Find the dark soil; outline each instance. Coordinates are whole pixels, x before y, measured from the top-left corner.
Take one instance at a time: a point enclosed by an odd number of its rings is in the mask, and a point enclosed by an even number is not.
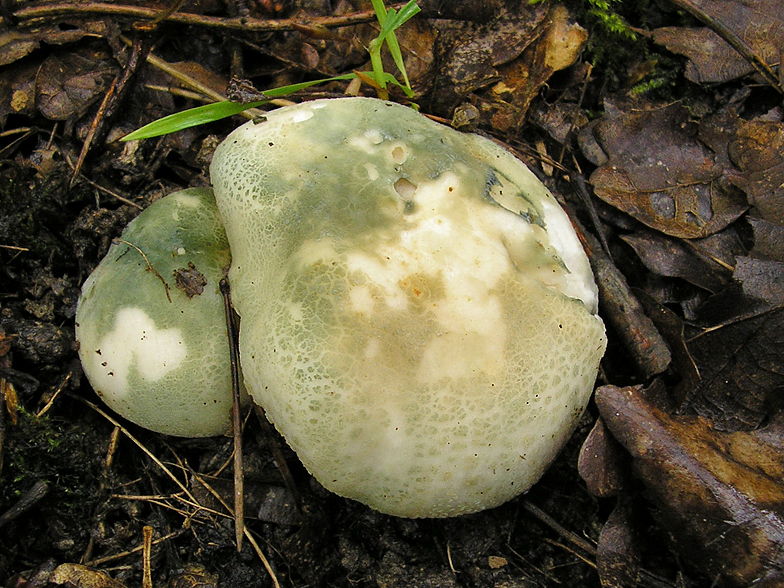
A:
[[[61,580],[50,571],[66,562],[104,571],[127,587],[142,586],[144,527],[153,528],[150,568],[153,586],[257,587],[274,585],[259,553],[247,539],[237,552],[233,521],[219,501],[232,502],[231,438],[191,440],[153,434],[117,417],[101,405],[81,372],[74,341],[74,314],[81,284],[131,219],[152,201],[180,187],[206,184],[211,149],[243,119],[238,117],[140,143],[120,143],[117,138],[158,117],[199,104],[171,78],[151,65],[136,67],[148,50],[222,93],[233,71],[262,89],[364,67],[368,25],[321,29],[317,19],[351,8],[341,1],[199,1],[186,3],[182,10],[203,16],[248,15],[254,19],[299,18],[311,28],[281,32],[243,32],[165,21],[147,31],[113,11],[91,14],[61,11],[31,23],[10,13],[37,3],[3,2],[3,39],[20,30],[30,51],[14,44],[0,71],[0,247],[0,382],[6,395],[0,427],[0,586],[114,586],[106,576]],[[310,477],[280,437],[269,434],[252,412],[244,430],[247,524],[281,587],[472,588],[600,586],[595,545],[618,499],[592,497],[577,471],[578,452],[599,413],[591,404],[567,448],[531,492],[489,512],[443,520],[407,520],[386,516],[328,493]],[[479,107],[478,130],[506,142],[524,156],[589,227],[590,211],[574,187],[596,167],[581,153],[573,134],[560,144],[535,121],[563,101],[576,106],[586,121],[601,116],[607,97],[635,95],[651,101],[681,101],[711,113],[736,100],[776,103],[775,92],[746,80],[708,89],[684,80],[682,58],[655,47],[641,34],[634,43],[612,33],[578,1],[569,6],[591,37],[578,63],[544,80],[518,102],[514,113],[487,110],[490,82],[444,92],[452,82],[443,69],[456,42],[487,33],[487,24],[505,5],[500,1],[458,2],[437,12],[435,1],[418,17],[433,34],[405,38],[432,52],[432,63],[414,76],[421,111],[449,122],[456,107],[471,102]],[[650,586],[707,586],[711,583],[684,562],[636,481],[627,493],[632,551],[618,556],[619,578],[641,561],[640,584]],[[599,382],[623,386],[651,381],[613,327]],[[645,2],[627,9],[627,21],[640,28],[690,22],[670,7]],[[620,239],[610,236],[614,259],[634,285],[662,284]],[[668,282],[670,307],[681,311],[703,291],[679,279]],[[273,444],[281,448],[296,485],[297,497],[291,495],[272,456]],[[631,227],[637,222],[594,199],[606,224]],[[312,88],[292,99],[340,95],[344,83]],[[101,101],[111,84],[121,79],[119,100],[102,113]],[[538,154],[563,162],[552,176],[542,174]],[[80,173],[73,174],[92,124],[97,126]],[[604,571],[605,585],[630,586]],[[360,39],[355,44],[334,43],[333,35]],[[513,82],[500,65],[493,80]],[[166,8],[153,2],[128,2],[128,6]],[[119,32],[133,39],[135,50],[123,45]],[[514,15],[518,3],[509,1],[505,10]],[[589,78],[584,65],[596,64]]]

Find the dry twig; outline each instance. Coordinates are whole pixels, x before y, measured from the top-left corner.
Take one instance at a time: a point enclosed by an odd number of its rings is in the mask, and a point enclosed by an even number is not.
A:
[[[304,26],[315,28],[336,28],[353,26],[375,21],[376,17],[373,9],[346,15],[318,17],[309,19],[296,18],[288,19],[260,19],[248,17],[222,18],[189,13],[162,14],[159,10],[151,8],[98,2],[86,2],[79,4],[62,3],[22,8],[12,13],[20,27],[34,26],[59,17],[103,17],[107,16],[145,21],[177,23],[183,25],[248,32],[274,32],[293,31]],[[10,24],[7,18],[1,18],[0,24],[6,26]],[[400,8],[404,4],[395,4],[393,8]]]

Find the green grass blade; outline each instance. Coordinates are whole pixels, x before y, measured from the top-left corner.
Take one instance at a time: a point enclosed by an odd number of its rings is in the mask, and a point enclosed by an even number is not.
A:
[[[395,76],[387,72],[383,72],[383,79],[386,84],[390,84],[396,86],[401,89],[408,98],[414,98],[415,94],[413,90],[410,87],[400,83],[395,77]],[[380,84],[373,72],[364,72],[364,75],[371,77],[375,80]]]
[[[172,133],[195,126],[208,123],[240,113],[245,110],[262,105],[266,101],[261,101],[245,104],[225,101],[204,105],[167,116],[152,122],[123,137],[122,141],[136,140],[150,138]]]
[[[387,11],[386,7],[384,5],[383,0],[371,0],[372,5],[376,14],[377,19],[382,27],[386,19]]]
[[[341,81],[354,79],[356,75],[352,73],[349,73],[322,79],[298,83],[271,89],[263,92],[266,97],[274,98],[288,95],[315,85],[336,81]]]
[[[402,54],[394,32],[392,32],[385,38],[391,55],[395,64],[403,77],[405,86],[410,88],[410,83],[405,66]]]
[[[362,75],[373,78],[385,96],[387,84],[392,84],[400,88],[411,99],[414,95],[405,67],[401,50],[394,31],[415,15],[421,10],[416,0],[411,0],[398,11],[385,8],[383,0],[371,0],[374,9],[381,28],[379,36],[371,41],[369,50],[373,72],[366,72]],[[332,81],[350,80],[356,78],[357,74],[351,73],[323,79],[284,86],[265,91],[263,95],[267,99],[246,104],[225,101],[201,106],[159,119],[123,137],[122,141],[136,140],[160,136],[235,115],[268,102],[268,99],[285,96],[314,85]],[[381,47],[386,42],[394,61],[404,80],[403,85],[392,75],[384,71],[381,56]]]
[[[224,101],[200,106],[164,117],[140,128],[120,139],[126,141],[151,138],[171,133],[195,126],[212,122],[238,114],[246,110],[265,104],[269,100],[263,100],[244,104],[234,102]],[[357,76],[353,72],[329,78],[299,83],[280,87],[265,91],[263,95],[268,98],[274,98],[288,95],[318,84],[334,81],[350,80]]]
[[[417,0],[411,0],[398,12],[393,9],[389,9],[382,24],[382,29],[376,41],[381,42],[386,41],[388,48],[393,59],[404,80],[404,87],[411,88],[400,47],[395,34],[395,31],[411,18],[420,12],[421,8],[417,5]]]
[[[385,40],[389,34],[401,27],[407,21],[422,10],[418,5],[416,0],[410,0],[407,4],[398,11],[391,9],[387,12],[384,22],[382,24],[382,29],[379,35],[379,40]]]

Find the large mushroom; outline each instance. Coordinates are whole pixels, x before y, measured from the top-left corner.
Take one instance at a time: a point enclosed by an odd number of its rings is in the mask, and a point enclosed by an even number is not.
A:
[[[597,292],[586,257],[564,211],[525,165],[490,140],[444,127],[406,107],[374,99],[348,98],[315,101],[279,109],[236,130],[218,147],[210,170],[217,203],[225,224],[233,259],[230,275],[235,306],[241,317],[240,352],[245,385],[309,470],[326,488],[386,513],[407,517],[446,517],[494,507],[528,489],[539,478],[567,440],[587,404],[606,343],[603,323],[597,314]]]

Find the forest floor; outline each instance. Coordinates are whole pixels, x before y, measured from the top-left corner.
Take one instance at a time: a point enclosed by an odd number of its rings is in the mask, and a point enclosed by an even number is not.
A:
[[[379,30],[370,3],[359,0],[220,0],[96,2],[11,1],[0,8],[0,458],[0,585],[18,588],[147,586],[429,588],[615,587],[784,586],[784,440],[781,417],[784,380],[784,113],[778,49],[784,45],[784,11],[779,0],[688,2],[513,1],[420,1],[422,11],[397,32],[419,109],[436,120],[501,141],[532,168],[567,208],[580,232],[597,276],[609,342],[592,402],[557,461],[527,494],[489,511],[447,519],[410,520],[387,516],[327,492],[308,474],[282,440],[250,413],[243,431],[247,540],[238,553],[232,515],[232,438],[183,439],[152,433],[122,419],[101,404],[81,371],[74,339],[74,318],[81,285],[129,221],[156,199],[181,187],[209,185],[208,165],[215,146],[244,119],[239,116],[146,141],[119,142],[122,136],[155,119],[225,96],[231,78],[247,80],[258,90],[369,69],[366,47]],[[349,84],[332,81],[287,97],[293,101],[342,96]],[[279,447],[294,478],[296,499],[286,487],[272,454]],[[390,98],[408,105],[410,99],[394,90]],[[349,91],[376,96],[367,84]]]

